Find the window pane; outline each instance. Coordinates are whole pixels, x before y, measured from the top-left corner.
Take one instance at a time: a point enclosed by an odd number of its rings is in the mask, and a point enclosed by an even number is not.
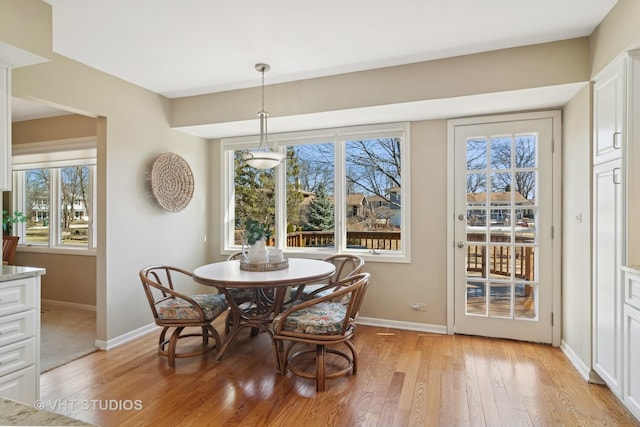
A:
[[[401,192],[402,185],[401,176],[401,140],[397,138],[381,138],[346,142],[346,187],[345,204],[347,231],[347,247],[398,251],[401,250],[401,212],[402,207]]]
[[[291,146],[287,148],[287,186],[286,190],[287,210],[287,240],[286,247],[335,247],[334,226],[335,222],[334,195],[335,158],[335,145],[331,143],[317,143]]]
[[[89,168],[86,166],[60,168],[61,190],[60,217],[61,228],[60,233],[60,244],[65,245],[74,245],[88,246],[88,228],[90,213],[88,208],[89,204]]]
[[[511,168],[511,150],[512,142],[511,138],[505,137],[499,137],[497,138],[492,138],[491,143],[491,165],[492,169],[506,169]]]
[[[536,150],[536,143],[537,137],[534,135],[529,135],[525,136],[520,136],[516,137],[515,153],[516,157],[516,167],[521,168],[531,168],[535,167],[537,163]]]
[[[35,169],[25,171],[25,210],[28,218],[26,224],[25,243],[38,244],[48,245],[49,241],[49,187],[50,175],[48,169]]]
[[[467,140],[467,170],[485,170],[487,166],[487,140],[483,138],[478,138],[476,139],[471,139]]]
[[[275,215],[275,169],[268,169],[260,170],[249,166],[242,160],[242,156],[245,150],[235,150],[234,156],[235,216],[234,233],[233,242],[237,245],[242,245],[242,233],[244,229],[244,225],[247,220],[254,220],[268,225],[273,231]],[[272,241],[267,244],[273,244]]]

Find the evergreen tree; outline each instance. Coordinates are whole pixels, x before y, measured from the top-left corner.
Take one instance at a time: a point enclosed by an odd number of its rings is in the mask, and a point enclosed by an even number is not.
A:
[[[324,184],[320,183],[316,192],[316,197],[309,205],[307,211],[307,221],[304,227],[304,230],[311,231],[320,231],[333,230],[334,226],[334,207],[326,192]]]
[[[247,220],[254,220],[262,223],[271,224],[275,224],[275,178],[273,169],[259,170],[248,166],[242,159],[242,151],[236,151],[235,156],[235,203],[236,227],[243,227]]]

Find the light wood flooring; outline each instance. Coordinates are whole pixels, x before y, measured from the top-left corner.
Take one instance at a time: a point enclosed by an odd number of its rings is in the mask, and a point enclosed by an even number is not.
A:
[[[465,336],[451,336],[363,326],[358,326],[355,342],[361,359],[357,375],[327,381],[327,392],[316,393],[313,381],[276,373],[270,340],[264,333],[252,339],[246,329],[231,346],[220,363],[215,362],[212,354],[177,360],[175,369],[168,368],[166,359],[156,353],[157,332],[105,352],[99,351],[44,374],[41,378],[41,398],[49,410],[102,426],[206,426],[550,426],[640,426],[638,422],[606,387],[587,383],[570,364],[560,350],[547,345]],[[118,406],[126,409],[100,410],[100,405]]]

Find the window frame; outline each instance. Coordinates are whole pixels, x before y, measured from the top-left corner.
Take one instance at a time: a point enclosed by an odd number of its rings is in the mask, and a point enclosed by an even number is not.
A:
[[[275,199],[275,238],[279,249],[285,250],[289,256],[322,258],[337,253],[351,253],[361,255],[368,261],[404,263],[411,263],[411,251],[410,156],[410,123],[398,123],[345,127],[328,129],[269,134],[269,146],[275,151],[286,152],[286,146],[293,145],[319,143],[335,143],[334,187],[334,213],[335,217],[334,226],[335,247],[329,248],[285,248],[282,242],[286,242],[286,168],[281,165],[276,168],[275,179],[276,190]],[[401,162],[402,182],[400,196],[402,201],[401,220],[401,249],[397,251],[368,249],[355,249],[346,247],[346,208],[345,204],[346,192],[346,156],[345,152],[346,142],[367,139],[388,138],[396,137],[401,139]],[[234,241],[235,207],[234,150],[256,148],[259,143],[259,135],[254,136],[223,138],[220,142],[220,156],[221,162],[220,177],[222,201],[220,205],[221,213],[220,236],[220,250],[222,254],[228,254],[241,249]]]
[[[13,185],[12,198],[14,209],[25,212],[26,197],[24,184],[26,171],[41,168],[50,170],[49,203],[50,224],[59,224],[59,214],[61,199],[61,185],[60,168],[82,166],[88,167],[89,177],[89,207],[88,240],[87,245],[63,245],[59,243],[61,232],[60,227],[49,227],[49,240],[47,244],[36,244],[26,242],[26,223],[18,223],[14,225],[14,234],[20,236],[19,249],[25,252],[58,253],[84,255],[95,255],[97,247],[96,235],[97,165],[96,137],[83,137],[70,139],[19,144],[14,146],[12,160]]]

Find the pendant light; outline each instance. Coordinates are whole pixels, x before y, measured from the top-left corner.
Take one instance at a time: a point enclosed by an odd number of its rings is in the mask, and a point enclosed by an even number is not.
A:
[[[282,162],[285,156],[283,153],[273,151],[269,149],[267,139],[268,135],[267,126],[267,120],[268,114],[264,108],[264,73],[270,70],[269,64],[259,63],[255,65],[255,69],[262,73],[262,109],[258,113],[260,124],[260,142],[257,149],[249,151],[243,155],[243,158],[246,163],[252,167],[258,169],[270,169],[275,167]]]

